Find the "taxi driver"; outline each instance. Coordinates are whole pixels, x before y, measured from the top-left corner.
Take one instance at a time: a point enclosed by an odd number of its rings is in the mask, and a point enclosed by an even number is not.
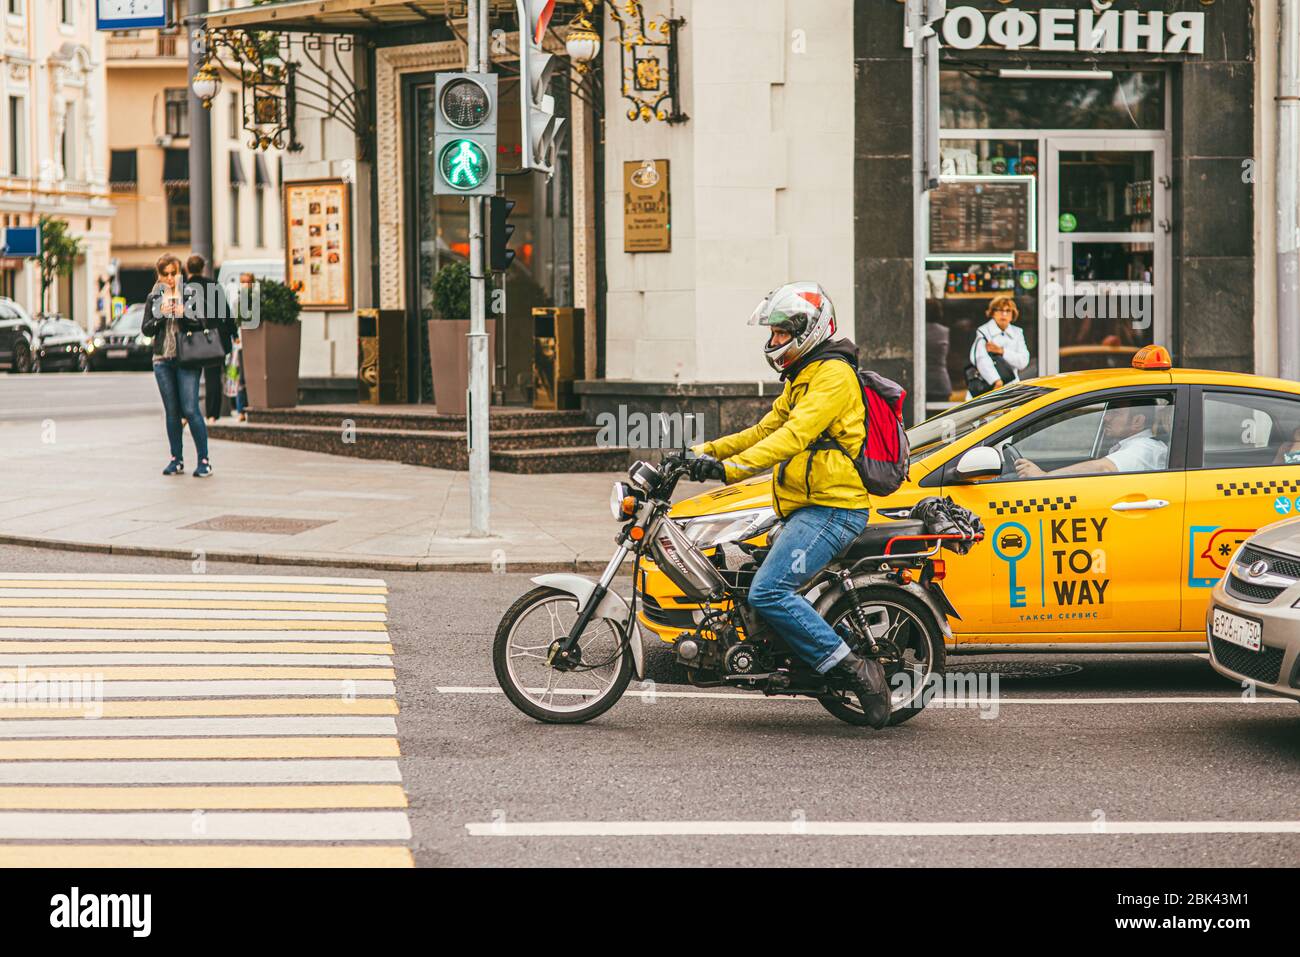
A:
[[[1103,418],[1103,446],[1109,449],[1104,456],[1049,471],[1045,471],[1028,459],[1020,458],[1014,462],[1019,477],[1025,478],[1050,475],[1088,474],[1157,471],[1166,468],[1168,450],[1166,444],[1154,436],[1153,429],[1157,413],[1150,399],[1111,402]]]

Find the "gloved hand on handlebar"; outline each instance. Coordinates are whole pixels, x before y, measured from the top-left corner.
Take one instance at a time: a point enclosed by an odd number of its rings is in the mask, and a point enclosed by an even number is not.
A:
[[[726,472],[722,462],[710,455],[701,454],[689,460],[690,477],[693,481],[700,482],[712,480],[726,482]]]

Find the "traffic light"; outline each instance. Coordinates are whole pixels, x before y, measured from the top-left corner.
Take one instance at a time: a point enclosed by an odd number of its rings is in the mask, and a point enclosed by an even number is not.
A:
[[[490,216],[490,269],[495,272],[505,272],[515,258],[515,252],[509,248],[509,240],[516,227],[506,222],[516,204],[512,201],[498,196],[493,196],[490,201],[491,205]]]
[[[434,195],[492,195],[496,193],[497,113],[497,76],[493,74],[461,73],[438,73],[434,95],[436,99],[434,149],[436,170]]]
[[[542,41],[553,12],[554,0],[516,0],[520,29],[520,109],[523,158],[521,168],[538,170],[550,176],[553,171],[555,147],[565,120],[555,116],[555,100],[547,91],[551,79],[563,62],[543,49]]]

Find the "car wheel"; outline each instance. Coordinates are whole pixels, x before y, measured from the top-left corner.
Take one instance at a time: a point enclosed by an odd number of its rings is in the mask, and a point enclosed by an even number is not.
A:
[[[29,345],[24,341],[20,341],[16,344],[13,360],[10,371],[14,373],[28,373],[32,371],[32,355]]]

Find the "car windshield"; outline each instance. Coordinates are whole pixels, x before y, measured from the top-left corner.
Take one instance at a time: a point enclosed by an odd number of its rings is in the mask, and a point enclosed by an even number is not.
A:
[[[132,306],[110,327],[112,332],[126,334],[138,333],[141,328],[144,312],[143,308]]]
[[[915,426],[907,431],[910,448],[909,463],[918,462],[1009,412],[1047,393],[1049,389],[1039,386],[1021,384],[997,390],[954,407]]]

